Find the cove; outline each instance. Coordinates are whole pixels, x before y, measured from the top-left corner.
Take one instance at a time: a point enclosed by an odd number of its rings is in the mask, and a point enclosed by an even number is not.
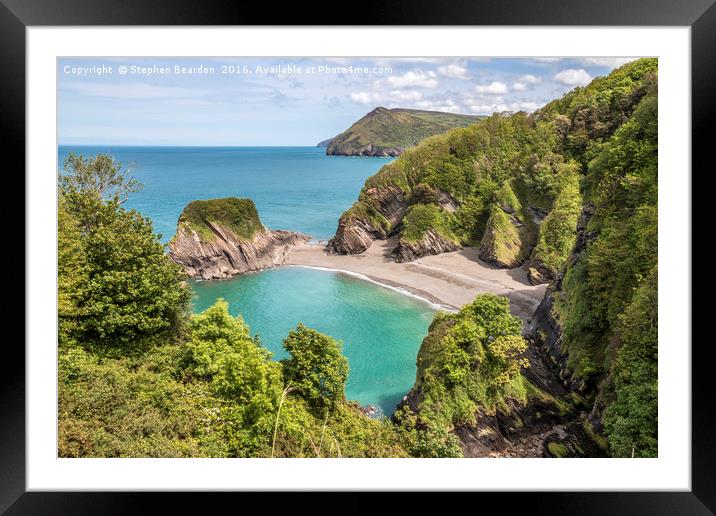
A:
[[[221,297],[228,301],[232,315],[241,315],[250,327],[252,334],[258,334],[263,345],[273,352],[275,359],[287,358],[287,354],[282,345],[283,339],[299,322],[343,342],[343,353],[347,357],[350,369],[346,390],[346,397],[363,405],[372,405],[388,416],[415,382],[417,352],[436,311],[429,304],[396,291],[344,273],[298,267],[286,267],[245,275],[222,281],[191,281],[194,294],[193,305],[195,312],[203,311]]]

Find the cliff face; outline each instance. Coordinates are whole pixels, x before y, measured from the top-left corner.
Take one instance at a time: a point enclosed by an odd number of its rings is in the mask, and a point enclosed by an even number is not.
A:
[[[402,219],[407,208],[407,202],[403,190],[395,186],[365,188],[361,195],[359,202],[341,216],[335,236],[328,243],[328,251],[337,254],[359,254],[367,250],[374,239],[385,239],[395,230],[396,226]]]
[[[482,260],[502,267],[511,268],[520,266],[530,254],[535,243],[536,227],[528,212],[513,191],[509,183],[505,183],[495,196],[495,201],[482,238],[479,249],[479,255]]]
[[[253,204],[250,200],[230,198],[205,201],[195,201],[186,207],[179,220],[176,234],[169,245],[169,256],[177,263],[183,266],[189,277],[207,279],[223,279],[247,272],[256,271],[280,265],[284,263],[291,248],[310,239],[307,235],[282,230],[274,231],[266,229],[261,224]],[[238,207],[245,208],[243,212],[236,211]]]
[[[428,229],[421,240],[413,242],[401,239],[392,254],[397,263],[413,261],[421,257],[426,256],[440,254],[446,252],[457,251],[463,247],[459,244],[445,238],[440,235],[431,229]]]
[[[604,143],[599,154],[590,161],[582,183],[586,184],[583,207],[577,221],[577,237],[571,252],[535,313],[535,337],[563,384],[589,399],[585,429],[608,440],[611,455],[625,457],[652,457],[657,455],[658,367],[657,216],[657,180],[658,160],[656,83],[652,83],[629,119]]]

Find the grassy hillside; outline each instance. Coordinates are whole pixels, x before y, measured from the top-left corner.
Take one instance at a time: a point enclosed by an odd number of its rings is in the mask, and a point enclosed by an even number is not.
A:
[[[327,154],[336,155],[397,156],[406,149],[415,145],[427,137],[445,132],[456,127],[465,127],[485,117],[397,108],[389,109],[378,107],[353,124],[348,130],[331,139],[327,146]],[[323,146],[327,142],[321,142],[318,146]]]

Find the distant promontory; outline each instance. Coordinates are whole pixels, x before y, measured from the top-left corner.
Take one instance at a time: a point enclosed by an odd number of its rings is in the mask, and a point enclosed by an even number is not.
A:
[[[486,117],[442,112],[396,108],[390,109],[379,107],[364,116],[345,131],[335,137],[318,143],[317,147],[326,147],[326,155],[393,157],[400,155],[404,150],[415,145],[425,138],[459,127],[466,127]]]

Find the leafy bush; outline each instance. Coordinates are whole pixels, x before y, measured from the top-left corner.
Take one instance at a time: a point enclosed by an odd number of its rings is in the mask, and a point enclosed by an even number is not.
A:
[[[299,324],[297,328],[290,331],[283,343],[284,347],[290,354],[290,359],[284,362],[284,377],[286,382],[295,386],[297,390],[319,414],[331,409],[344,400],[344,394],[348,373],[348,362],[341,352],[341,344],[337,341],[316,331]]]
[[[509,312],[509,302],[506,298],[490,294],[481,294],[457,313],[441,315],[434,320],[419,352],[417,378],[414,390],[418,400],[418,423],[436,431],[445,432],[458,425],[475,422],[476,412],[481,411],[491,413],[509,398],[525,400],[526,394],[520,370],[528,365],[522,354],[526,349],[526,343],[521,336],[522,322]]]

